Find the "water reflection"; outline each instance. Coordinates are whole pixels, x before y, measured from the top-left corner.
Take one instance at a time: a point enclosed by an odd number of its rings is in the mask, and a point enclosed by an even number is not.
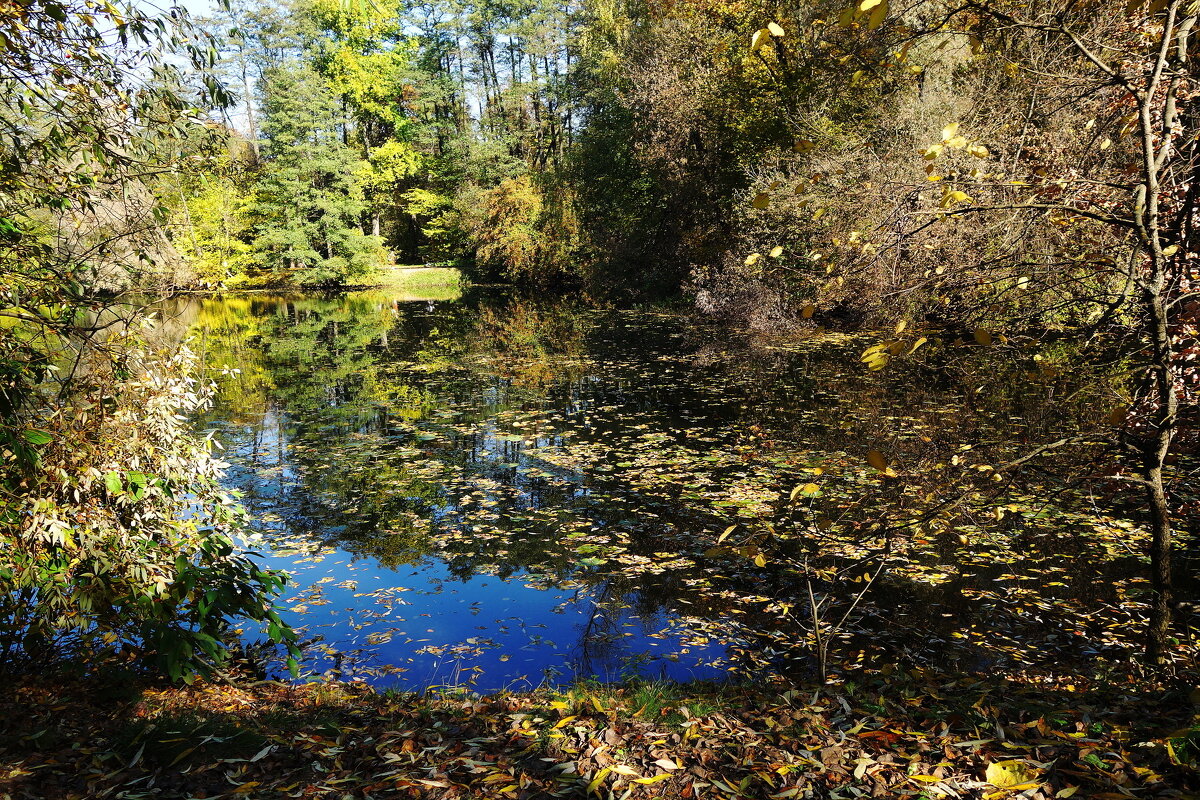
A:
[[[846,565],[873,536],[905,556],[856,615],[840,648],[850,662],[873,649],[893,657],[966,659],[976,663],[1087,656],[1100,634],[1072,639],[1082,604],[1130,605],[1138,566],[1106,546],[1136,532],[1086,498],[1060,494],[1051,514],[1024,484],[1005,485],[1002,501],[991,494],[913,535],[911,517],[946,485],[970,485],[944,472],[968,446],[975,466],[997,463],[1011,449],[1077,426],[1107,384],[1077,375],[1030,377],[1026,356],[968,352],[939,365],[868,374],[856,363],[862,340],[826,334],[807,341],[749,341],[666,314],[609,312],[470,294],[454,303],[400,302],[380,291],[329,297],[247,296],[183,301],[169,313],[190,322],[203,358],[221,387],[216,408],[199,424],[217,431],[230,463],[229,482],[242,491],[268,550],[267,561],[296,575],[288,616],[315,642],[308,666],[415,688],[453,682],[490,690],[586,676],[720,677],[730,669],[810,669],[810,625],[780,601],[805,595],[796,570],[761,559],[757,543],[788,530],[844,532],[848,546],[810,553],[793,547],[795,562]],[[1052,608],[1031,617],[1023,603],[1004,604],[1034,577],[1051,586]],[[870,447],[909,467],[896,479],[882,480],[862,459]],[[1075,549],[1111,578],[1101,583],[1071,571],[1060,556]],[[816,480],[822,484],[803,510],[784,503],[789,488]],[[718,554],[711,545],[733,524],[742,547]],[[815,589],[833,596],[848,588],[829,580]],[[1071,652],[1044,644],[1061,633]]]

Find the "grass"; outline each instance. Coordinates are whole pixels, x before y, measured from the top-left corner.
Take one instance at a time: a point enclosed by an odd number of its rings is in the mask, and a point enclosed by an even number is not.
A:
[[[399,295],[394,299],[406,301],[428,300],[433,301],[450,301],[458,299],[461,295],[465,280],[461,271],[451,267],[409,267],[399,266],[380,271],[376,279],[380,288]]]

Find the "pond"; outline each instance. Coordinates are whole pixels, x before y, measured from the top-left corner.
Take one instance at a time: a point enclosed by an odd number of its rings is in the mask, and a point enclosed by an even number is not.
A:
[[[1072,352],[1060,345],[929,347],[927,355],[872,372],[858,358],[879,337],[814,330],[776,338],[737,333],[670,312],[597,310],[474,290],[457,299],[419,300],[374,290],[323,297],[251,295],[175,300],[167,315],[189,328],[218,391],[214,408],[196,423],[223,444],[228,486],[242,493],[264,562],[294,575],[282,607],[307,644],[303,671],[413,689],[453,685],[491,692],[580,679],[761,677],[878,662],[1053,670],[1071,661],[1122,660],[1133,650],[1145,591],[1140,529],[1119,488],[1075,481],[1101,457],[1079,450],[1018,479],[994,468],[1040,442],[1087,426],[1097,404],[1111,403],[1119,381],[1106,373],[1066,368]]]

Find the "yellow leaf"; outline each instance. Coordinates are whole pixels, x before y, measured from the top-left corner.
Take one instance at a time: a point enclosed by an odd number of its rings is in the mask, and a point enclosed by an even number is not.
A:
[[[587,794],[591,794],[596,792],[603,782],[604,778],[611,772],[611,769],[606,767],[600,770],[588,785],[587,790]]]
[[[648,785],[657,783],[668,779],[672,776],[668,773],[664,773],[653,777],[646,777],[634,779],[633,783]]]
[[[800,487],[800,492],[807,495],[814,495],[820,492],[820,487],[814,483],[808,483]]]
[[[771,38],[771,32],[766,28],[762,28],[755,32],[752,37],[751,48],[751,54],[755,53],[765,45]]]
[[[772,258],[778,258],[783,254],[784,250],[783,246],[776,246],[770,251],[769,256]]]
[[[966,151],[971,155],[978,158],[985,158],[989,155],[989,151],[985,146],[978,144],[973,144],[968,147]]]
[[[895,333],[898,334],[902,333],[906,328],[908,324],[906,320],[902,320],[896,324],[895,329]]]
[[[866,459],[869,465],[878,470],[882,471],[888,468],[888,460],[882,453],[876,450],[872,450],[867,453]]]
[[[1176,244],[1174,244],[1162,249],[1162,255],[1165,257],[1169,257],[1175,254],[1179,250],[1179,246]]]
[[[962,149],[966,147],[968,143],[967,139],[962,136],[954,136],[945,141],[946,146],[956,149]]]
[[[992,344],[993,338],[991,333],[981,328],[978,328],[973,331],[973,337],[977,343],[983,346],[988,346]]]
[[[1039,773],[1028,766],[1022,760],[1007,760],[1009,761],[994,762],[987,767],[985,774],[985,780],[998,788],[1010,788],[1035,781]]]
[[[747,266],[752,266],[758,262],[761,258],[761,253],[751,253],[745,260],[744,264]]]
[[[870,11],[873,8],[880,4],[883,0],[860,0],[858,7],[859,11],[864,12]]]
[[[760,553],[755,556],[753,560],[755,565],[761,568],[766,566],[766,560],[764,556]]]
[[[961,123],[955,122],[943,128],[941,134],[942,140],[944,143],[956,135]]]
[[[871,11],[867,23],[867,29],[873,30],[879,27],[886,18],[889,12],[890,8],[888,0],[881,0]]]
[[[802,319],[810,319],[815,312],[815,306],[812,304],[808,304],[803,307],[801,314]]]
[[[1059,790],[1054,797],[1065,799],[1073,796],[1078,790],[1079,786],[1072,786]]]
[[[923,156],[926,160],[934,160],[944,151],[944,145],[940,144],[935,144],[921,151]]]
[[[554,726],[555,729],[561,728],[569,723],[578,717],[575,715],[570,715],[563,718],[557,723]]]
[[[916,340],[915,340],[908,351],[909,356],[928,341],[927,337],[920,337]]]
[[[796,141],[793,146],[793,150],[796,152],[803,153],[811,151],[816,147],[815,143],[809,140],[800,139]]]
[[[785,31],[781,26],[774,22],[769,22],[767,28],[767,29],[772,36],[778,37],[782,37],[785,35]]]
[[[736,530],[737,525],[732,525],[727,528],[723,533],[718,536],[717,543],[719,544],[725,540],[732,532]]]
[[[1105,150],[1109,149],[1112,145],[1112,141],[1110,137],[1106,137],[1099,143],[1099,150]]]
[[[756,195],[752,201],[752,206],[756,209],[766,209],[770,203],[770,196],[766,193],[761,192]]]
[[[961,202],[971,202],[971,197],[964,192],[957,190],[950,190],[947,186],[939,206],[944,209]]]
[[[640,777],[640,773],[634,769],[626,765],[615,765],[612,769],[615,773],[626,776]]]

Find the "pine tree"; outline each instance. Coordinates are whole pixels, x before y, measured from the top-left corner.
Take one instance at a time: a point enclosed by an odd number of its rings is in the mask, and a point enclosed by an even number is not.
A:
[[[359,175],[364,170],[362,161],[346,142],[345,125],[337,99],[324,80],[308,66],[288,61],[268,71],[263,96],[264,167],[256,187],[254,208],[257,236],[254,244],[263,265],[274,271],[287,271],[300,284],[342,283],[367,275],[385,256],[379,239],[362,231],[361,223],[366,207]]]

